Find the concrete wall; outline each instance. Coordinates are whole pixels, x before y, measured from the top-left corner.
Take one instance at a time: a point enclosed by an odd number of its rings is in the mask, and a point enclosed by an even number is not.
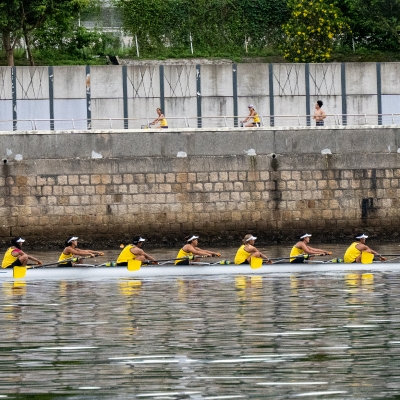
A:
[[[205,241],[211,239],[231,244],[248,232],[256,234],[263,241],[292,240],[304,231],[313,233],[317,240],[349,240],[356,231],[363,230],[382,239],[398,237],[400,218],[399,199],[400,191],[400,129],[383,127],[362,129],[348,127],[344,129],[313,128],[303,129],[211,130],[204,129],[191,130],[149,131],[145,130],[93,131],[89,133],[73,133],[60,131],[39,133],[0,133],[0,156],[8,162],[0,164],[0,241],[7,242],[11,236],[21,235],[38,244],[46,242],[56,245],[72,234],[106,245],[127,241],[135,232],[150,238],[153,245],[180,242],[183,236],[194,232],[201,234]],[[179,157],[184,151],[188,157]],[[324,154],[328,148],[332,154]]]
[[[47,67],[0,67],[0,130],[93,128],[98,129],[110,128],[117,129],[139,128],[156,117],[155,109],[161,105],[171,128],[183,128],[189,123],[191,127],[208,127],[237,126],[237,121],[248,113],[247,105],[252,103],[263,118],[264,125],[287,126],[307,125],[313,122],[303,116],[313,114],[315,101],[322,98],[327,114],[400,114],[400,102],[399,63],[333,63],[329,64],[255,64],[181,65],[99,66]],[[399,124],[400,117],[384,116],[382,121],[376,116],[369,119],[368,124]],[[365,117],[349,116],[346,121],[348,125],[365,124]],[[32,123],[32,119],[65,119],[69,121],[56,121],[54,125],[47,121]],[[328,115],[326,125],[337,125],[337,119]],[[119,118],[122,120],[110,122],[110,118]],[[269,120],[271,115],[275,116],[275,120]]]

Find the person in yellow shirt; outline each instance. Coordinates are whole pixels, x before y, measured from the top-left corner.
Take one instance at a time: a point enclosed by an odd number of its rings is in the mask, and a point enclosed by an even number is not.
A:
[[[260,127],[260,119],[258,114],[254,108],[253,104],[248,106],[249,111],[249,115],[245,120],[241,121],[241,127],[242,125],[251,119],[254,121],[247,123],[249,124],[243,125],[246,127]]]
[[[71,267],[75,265],[70,259],[77,255],[78,257],[77,263],[79,264],[82,260],[79,260],[79,256],[89,256],[94,257],[98,255],[102,256],[105,253],[91,250],[82,250],[77,247],[78,243],[78,237],[72,236],[66,240],[65,245],[66,246],[60,256],[58,261],[60,267]],[[69,260],[70,261],[61,262],[65,260]]]
[[[200,260],[194,256],[206,256],[213,257],[215,256],[220,257],[222,254],[210,251],[201,249],[198,246],[198,240],[199,236],[194,235],[190,235],[185,237],[185,244],[179,251],[176,257],[175,265],[189,265],[191,260],[196,261]],[[179,258],[183,258],[186,257],[186,259],[182,260],[178,260]]]
[[[234,263],[239,265],[242,264],[251,264],[251,257],[256,257],[263,258],[269,261],[267,256],[265,255],[254,246],[256,238],[251,234],[247,234],[242,241],[242,244],[238,250],[235,256]]]
[[[365,243],[368,236],[364,234],[359,234],[356,238],[357,241],[352,243],[345,252],[343,261],[346,263],[361,263],[362,252],[367,252],[379,256],[381,261],[385,261],[387,259],[381,256],[375,251],[369,248]]]
[[[117,260],[117,266],[127,266],[129,260],[148,261],[146,260],[153,261],[153,263],[157,264],[156,260],[151,256],[143,251],[142,247],[146,239],[145,239],[140,236],[134,236],[131,244],[124,247],[119,256]]]
[[[20,237],[16,237],[11,240],[11,247],[8,248],[3,258],[2,263],[2,268],[11,268],[15,266],[27,266],[28,260],[34,261],[37,265],[41,265],[43,263],[38,259],[29,255],[22,251],[22,245],[26,240]]]
[[[308,244],[310,241],[311,234],[306,233],[298,238],[300,239],[293,247],[290,254],[290,263],[304,263],[304,257],[300,257],[303,255],[315,255],[319,254],[326,255],[330,255],[333,253],[326,250],[311,247]],[[296,257],[298,258],[291,258]]]
[[[156,110],[158,114],[158,116],[154,121],[149,124],[152,125],[153,125],[159,122],[159,125],[155,127],[158,128],[164,128],[162,129],[168,128],[168,124],[167,121],[160,108],[157,108]]]

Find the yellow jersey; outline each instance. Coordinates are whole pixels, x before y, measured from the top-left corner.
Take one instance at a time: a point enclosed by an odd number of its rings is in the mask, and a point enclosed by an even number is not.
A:
[[[193,258],[193,253],[189,252],[186,252],[182,249],[181,248],[176,257],[177,259],[180,258],[188,257],[188,260]],[[181,260],[175,260],[175,262],[174,264],[176,265],[181,262],[183,261]]]
[[[74,256],[71,252],[71,254],[67,254],[61,253],[61,254],[58,261],[60,262],[61,261],[72,258]],[[69,261],[71,261],[70,259]]]
[[[127,261],[132,260],[136,258],[136,255],[131,252],[130,250],[135,247],[137,247],[131,244],[126,246],[125,246],[121,253],[120,254],[117,260],[117,264],[120,263],[129,262]]]
[[[164,118],[160,120],[160,126],[168,126],[167,120]]]
[[[4,256],[2,263],[2,268],[6,268],[12,264],[16,261],[18,257],[13,256],[12,253],[14,251],[21,251],[18,249],[13,247],[9,247],[11,248],[8,248]]]
[[[294,245],[291,251],[290,256],[290,257],[294,257],[306,254],[304,251],[305,250],[300,249],[295,246]],[[291,262],[295,261],[295,258],[291,258],[290,261]]]
[[[234,261],[235,264],[242,264],[250,257],[251,253],[248,252],[244,249],[246,245],[243,244],[237,251]]]
[[[256,113],[252,116],[253,120],[253,123],[260,123],[260,119],[258,113]]]
[[[353,242],[348,248],[345,253],[344,256],[344,260],[342,260],[346,263],[353,263],[356,259],[356,258],[360,256],[361,252],[361,251],[356,248],[356,244],[357,245],[360,243],[358,242]]]

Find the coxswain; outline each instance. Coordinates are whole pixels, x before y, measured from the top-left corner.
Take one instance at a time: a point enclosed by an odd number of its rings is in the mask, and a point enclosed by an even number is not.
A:
[[[20,237],[16,237],[11,240],[11,247],[8,248],[3,258],[2,263],[2,268],[11,268],[15,266],[27,266],[28,260],[34,261],[38,265],[44,264],[38,259],[34,257],[29,255],[22,251],[22,244],[26,240]]]
[[[128,266],[128,260],[135,260],[144,262],[145,261],[151,261],[155,264],[157,264],[156,260],[151,256],[143,251],[142,247],[146,239],[145,239],[140,236],[134,236],[131,244],[124,247],[119,256],[117,260],[117,266]]]
[[[254,245],[257,238],[251,234],[247,234],[242,241],[242,245],[240,247],[237,251],[234,261],[235,264],[251,264],[251,257],[257,257],[262,258],[269,261],[267,256],[257,249]]]
[[[305,257],[301,257],[304,255],[330,255],[333,253],[326,250],[315,248],[310,247],[308,244],[310,241],[311,234],[306,233],[298,238],[300,239],[293,247],[290,253],[290,263],[304,263]],[[297,258],[291,258],[295,256]]]
[[[82,250],[77,247],[78,243],[78,237],[72,236],[66,240],[65,245],[66,246],[61,254],[59,258],[58,263],[60,267],[71,267],[77,264],[81,263],[81,259],[78,257],[83,257],[88,256],[90,257],[101,256],[105,253],[92,250]],[[78,258],[77,260],[72,260],[76,255]]]
[[[191,260],[196,261],[200,259],[194,256],[201,256],[212,257],[216,256],[220,258],[221,254],[215,252],[202,249],[198,248],[198,240],[199,236],[189,235],[184,238],[185,244],[179,251],[176,257],[175,265],[189,265]]]
[[[375,251],[368,247],[365,243],[368,236],[362,233],[355,237],[357,241],[352,243],[347,249],[344,255],[344,263],[361,263],[361,257],[363,252],[371,253],[378,256],[382,262],[387,258],[383,257]]]

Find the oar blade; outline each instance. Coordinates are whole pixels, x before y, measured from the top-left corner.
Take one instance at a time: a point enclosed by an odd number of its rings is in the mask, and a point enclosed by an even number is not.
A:
[[[14,266],[13,269],[13,278],[20,279],[20,278],[24,278],[26,275],[27,267],[25,266]]]
[[[252,269],[256,269],[261,268],[263,261],[263,259],[258,257],[251,257],[250,266]]]
[[[130,271],[136,271],[140,269],[142,264],[142,262],[134,259],[130,260],[129,259],[127,269]]]
[[[372,263],[374,258],[374,254],[367,252],[363,251],[361,257],[361,262],[364,264],[370,264]]]

